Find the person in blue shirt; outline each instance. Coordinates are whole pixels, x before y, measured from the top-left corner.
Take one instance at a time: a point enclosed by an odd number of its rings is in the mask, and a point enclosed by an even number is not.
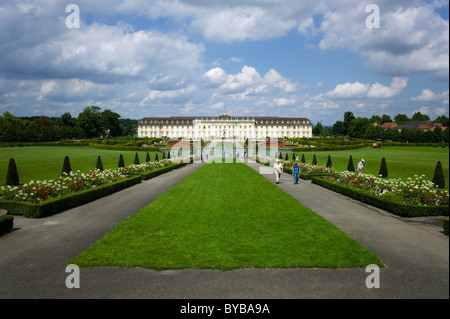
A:
[[[294,177],[294,184],[298,184],[298,182],[300,175],[300,168],[298,164],[296,163],[295,163],[292,170],[292,173]]]

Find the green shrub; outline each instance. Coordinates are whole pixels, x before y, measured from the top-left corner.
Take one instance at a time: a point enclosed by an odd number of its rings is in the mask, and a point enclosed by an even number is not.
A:
[[[72,171],[70,161],[68,156],[65,156],[62,170],[62,174],[60,175],[64,175],[64,173],[68,174]]]
[[[317,165],[317,161],[316,156],[314,153],[313,158],[312,165]]]
[[[436,187],[440,188],[444,188],[445,186],[445,177],[443,172],[442,165],[440,161],[438,161],[435,169],[434,176],[432,181],[435,185]]]
[[[449,235],[449,218],[443,218],[443,224],[444,234]]]
[[[134,163],[135,165],[139,165],[140,163],[139,157],[137,151],[135,154]]]
[[[159,161],[158,154],[156,154],[155,157],[155,161]]]
[[[328,155],[327,164],[326,162],[326,167],[332,167],[333,166],[332,163],[331,157],[332,156]]]
[[[378,176],[385,178],[388,176],[388,172],[385,158],[383,156],[381,163]]]
[[[356,171],[355,170],[353,162],[352,155],[351,156],[350,154],[348,163],[347,167],[347,171],[352,172]]]
[[[120,154],[118,165],[119,168],[125,167],[123,156],[124,155]]]
[[[151,161],[149,152],[147,152],[146,155],[146,162],[150,162]]]
[[[303,153],[302,155],[301,159],[301,163],[306,163],[305,157]]]
[[[6,184],[12,186],[19,185],[19,178],[16,164],[14,159],[12,157],[9,161],[8,169],[7,171]]]
[[[99,155],[97,161],[96,165],[96,169],[101,170],[99,171],[103,171],[104,170],[101,158]]]
[[[13,227],[13,221],[14,217],[10,215],[3,215],[5,216],[0,216],[0,235],[10,231]]]

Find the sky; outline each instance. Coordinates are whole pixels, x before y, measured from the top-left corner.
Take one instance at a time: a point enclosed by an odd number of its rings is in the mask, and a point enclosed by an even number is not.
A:
[[[449,116],[449,0],[340,0],[299,1],[295,0],[127,0],[68,0],[1,0],[0,8],[0,115],[7,111],[17,116],[44,116],[58,117],[67,112],[76,118],[85,107],[94,105],[117,112],[123,118],[139,119],[152,116],[218,116],[225,112],[232,116],[271,116],[306,117],[315,124],[332,125],[348,111],[359,117],[405,114],[410,117],[416,112],[428,115],[432,120],[441,115]]]

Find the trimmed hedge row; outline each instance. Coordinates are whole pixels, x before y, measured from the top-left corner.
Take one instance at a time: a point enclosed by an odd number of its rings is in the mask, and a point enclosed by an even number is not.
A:
[[[179,163],[174,165],[153,170],[150,172],[144,174],[132,175],[127,179],[77,192],[60,197],[47,200],[41,203],[31,203],[15,201],[11,200],[7,201],[0,201],[0,206],[5,209],[11,214],[16,215],[21,215],[32,218],[38,218],[48,216],[86,203],[91,201],[111,194],[118,191],[137,184],[144,180],[149,179],[186,165],[186,163]]]
[[[115,145],[109,145],[93,143],[89,143],[88,146],[93,148],[109,150],[115,150],[136,151],[149,151],[160,152],[159,148],[155,147],[151,147],[133,146]]]
[[[449,235],[449,218],[444,218],[443,221],[443,226],[444,234]]]
[[[10,231],[12,229],[13,225],[13,221],[14,217],[10,215],[3,215],[5,216],[0,216],[0,236],[5,233]]]
[[[393,213],[398,216],[407,217],[432,216],[449,216],[449,206],[417,206],[405,204],[390,200],[382,199],[374,195],[366,193],[348,186],[337,184],[329,181],[322,177],[312,177],[311,179],[312,183],[316,184],[365,203]]]
[[[323,146],[312,147],[294,148],[293,147],[292,152],[299,152],[320,151],[341,150],[345,150],[358,149],[365,148],[371,146],[371,144],[365,143],[360,143],[362,144],[348,145],[328,145],[324,144]]]

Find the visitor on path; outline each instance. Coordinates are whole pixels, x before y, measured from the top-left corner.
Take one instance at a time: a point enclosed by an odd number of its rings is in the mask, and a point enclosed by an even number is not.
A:
[[[360,159],[362,160],[358,163],[357,168],[358,173],[361,174],[364,172],[364,168],[366,164],[364,159]]]
[[[294,184],[298,184],[298,182],[300,175],[300,168],[298,164],[296,163],[295,163],[292,169],[292,173],[294,177]]]
[[[283,171],[283,167],[279,160],[277,160],[273,167],[273,170],[275,174],[276,178],[276,184],[278,184],[281,176],[281,174]]]

